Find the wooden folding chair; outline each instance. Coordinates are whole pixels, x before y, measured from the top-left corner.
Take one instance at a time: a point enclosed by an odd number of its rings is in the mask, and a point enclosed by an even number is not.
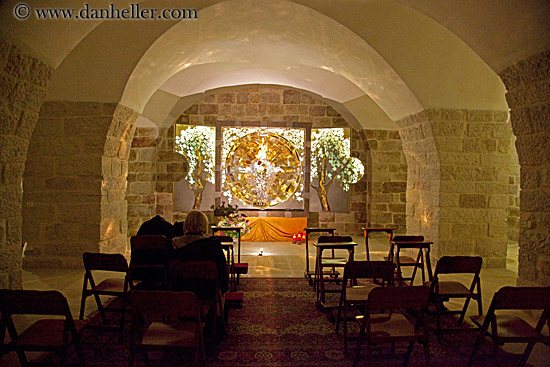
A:
[[[477,303],[479,316],[483,315],[481,288],[479,275],[482,267],[482,257],[460,256],[444,256],[437,261],[434,277],[431,283],[431,294],[430,298],[436,307],[436,327],[438,338],[443,331],[463,330],[462,328],[456,329],[441,329],[440,320],[442,313],[451,314],[460,314],[457,324],[460,326],[463,322],[470,300],[475,300]],[[461,310],[450,310],[442,311],[443,302],[459,298],[457,299],[464,299],[464,304]],[[442,275],[452,275],[457,276],[468,275],[472,277],[469,287],[457,280],[442,280]]]
[[[197,366],[200,354],[203,366],[207,366],[204,345],[203,330],[204,324],[201,320],[200,304],[195,294],[191,292],[145,291],[135,290],[130,295],[131,305],[134,317],[130,337],[130,349],[129,358],[130,366],[133,366],[136,353],[142,353],[146,363],[150,365],[148,357],[148,351],[161,351],[185,349],[193,350],[193,362]]]
[[[167,289],[166,276],[166,263],[169,249],[171,245],[169,240],[165,237],[160,235],[146,235],[142,236],[134,236],[130,238],[131,248],[131,259],[129,268],[133,281],[141,282],[135,286],[139,289],[154,290],[163,290]]]
[[[364,306],[366,304],[368,295],[373,288],[378,286],[374,281],[379,280],[381,285],[393,285],[394,264],[384,261],[348,261],[345,266],[340,299],[336,324],[336,333],[339,332],[340,319],[343,321],[344,337],[344,349],[347,354],[347,331],[348,311],[350,307]],[[363,280],[363,284],[358,284],[358,280]]]
[[[168,282],[170,290],[175,292],[188,291],[193,292],[198,298],[201,305],[201,310],[202,318],[206,324],[214,339],[223,334],[225,329],[224,322],[219,323],[218,319],[223,320],[224,312],[220,288],[219,287],[217,269],[214,261],[192,261],[170,260],[168,264]]]
[[[425,366],[429,366],[430,362],[425,312],[430,292],[429,286],[413,286],[409,287],[377,287],[372,289],[367,298],[364,314],[356,317],[360,327],[360,333],[358,339],[354,366],[359,360],[362,339],[367,338],[368,356],[370,357],[372,345],[382,343],[409,342],[403,365],[407,365],[415,342],[422,344],[424,348]],[[416,322],[412,322],[402,314],[403,310],[413,311]]]
[[[318,276],[316,277],[328,275],[334,280],[336,280],[340,274],[336,269],[336,267],[343,268],[350,257],[336,256],[334,248],[331,252],[331,256],[323,256],[321,260],[321,268],[329,267],[333,270],[328,271],[320,270],[323,272],[316,275]],[[349,242],[353,242],[353,238],[350,236],[344,236],[329,235],[325,236],[319,236],[316,243],[328,243]],[[317,278],[314,282],[314,289],[318,286],[317,282],[318,280]],[[316,264],[316,268],[315,272],[317,273],[319,265],[320,264]]]
[[[85,252],[83,258],[85,272],[81,300],[81,304],[79,317],[80,321],[84,318],[85,306],[88,297],[93,296],[96,302],[103,324],[107,325],[106,311],[113,312],[120,312],[120,323],[119,328],[121,339],[123,334],[124,326],[125,314],[128,310],[127,293],[133,289],[133,282],[130,275],[128,264],[125,258],[122,254],[113,254],[95,253]],[[116,308],[105,308],[102,303],[100,296],[120,297],[121,305]],[[95,280],[93,274],[99,272],[117,272],[123,274],[123,278],[108,277],[97,284]]]
[[[3,353],[14,350],[17,354],[21,365],[25,366],[30,365],[25,352],[54,352],[59,357],[59,366],[65,366],[66,359],[70,346],[74,345],[79,359],[80,365],[84,367],[84,361],[80,343],[80,333],[88,321],[74,320],[65,297],[59,291],[11,290],[0,290],[0,308],[4,325],[8,331],[11,342],[2,345]],[[14,322],[13,315],[31,315],[46,316],[37,321],[20,333]]]
[[[403,285],[403,281],[409,280],[412,286],[418,269],[420,270],[422,275],[423,283],[426,281],[424,268],[425,264],[424,257],[424,246],[413,246],[414,243],[420,243],[424,241],[424,236],[402,235],[398,235],[393,237],[390,243],[390,249],[387,257],[384,257],[385,260],[392,262],[396,264],[396,278],[401,286]],[[408,249],[411,251],[418,251],[415,257],[401,254],[401,249]],[[412,275],[409,277],[403,277],[402,268],[406,268],[408,267],[412,267]],[[429,262],[429,246],[427,257]]]
[[[472,320],[479,329],[480,333],[470,356],[468,364],[469,367],[473,364],[474,358],[486,335],[492,340],[494,346],[510,343],[528,343],[521,357],[518,366],[525,365],[536,342],[550,343],[550,336],[542,334],[542,329],[546,323],[550,334],[550,287],[504,287],[495,293],[486,316],[471,316]],[[541,315],[535,327],[520,317],[519,310],[541,311]],[[514,311],[513,313],[505,311]]]

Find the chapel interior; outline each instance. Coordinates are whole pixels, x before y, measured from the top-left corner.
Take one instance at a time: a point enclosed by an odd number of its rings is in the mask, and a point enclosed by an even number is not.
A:
[[[443,256],[482,256],[488,293],[504,285],[550,287],[550,3],[546,0],[336,0],[187,0],[138,1],[142,8],[194,8],[199,16],[173,20],[72,19],[17,19],[14,13],[15,0],[0,2],[0,288],[15,289],[50,286],[53,281],[74,292],[74,303],[78,305],[83,252],[120,253],[130,259],[130,240],[142,223],[158,214],[170,222],[183,221],[190,209],[201,209],[217,225],[214,207],[221,205],[226,182],[222,139],[231,128],[303,130],[300,163],[314,155],[312,135],[327,128],[345,130],[349,153],[363,165],[358,179],[350,184],[339,182],[339,193],[328,198],[332,208],[323,206],[321,194],[308,183],[315,172],[309,162],[300,167],[300,183],[292,186],[301,196],[289,209],[254,201],[240,212],[255,220],[297,220],[296,234],[303,227],[334,228],[337,234],[351,236],[363,246],[364,227],[393,228],[396,234],[421,235],[433,243],[431,250],[432,265]],[[304,248],[289,241],[245,240],[241,252],[250,265],[248,277],[303,277]],[[177,151],[180,128],[208,127],[215,138],[210,180],[197,207],[186,176],[198,157]],[[127,0],[93,1],[93,6],[129,7]],[[388,237],[374,234],[374,250],[383,251]],[[289,257],[283,265],[270,262],[270,253]],[[55,6],[81,8],[82,1],[63,1]],[[40,0],[28,2],[32,9],[54,5]]]

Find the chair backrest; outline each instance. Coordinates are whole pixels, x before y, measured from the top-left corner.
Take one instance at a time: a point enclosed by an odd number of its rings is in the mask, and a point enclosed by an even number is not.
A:
[[[83,260],[86,271],[91,271],[98,270],[118,272],[128,272],[128,264],[126,258],[121,254],[115,254],[95,253],[87,252],[83,254]]]
[[[325,236],[319,236],[317,242],[320,243],[336,243],[353,242],[353,238],[350,236],[329,236],[323,235]]]
[[[395,265],[392,263],[385,261],[348,261],[345,266],[344,271],[344,285],[348,279],[379,279],[388,284],[392,284],[394,275]]]
[[[399,242],[419,242],[424,241],[424,236],[418,235],[397,235],[393,237],[392,236],[392,241]]]
[[[218,240],[222,243],[233,243],[233,239],[231,236],[223,235],[216,235],[209,237],[212,239]]]
[[[507,286],[500,289],[494,294],[489,310],[502,309],[507,310],[550,310],[550,287],[513,287]]]
[[[445,274],[466,273],[479,274],[481,270],[482,264],[482,257],[476,256],[444,256],[439,259],[436,266],[435,275],[436,276],[439,274]]]
[[[158,321],[163,320],[167,317],[174,317],[191,318],[200,321],[200,308],[197,296],[191,292],[151,291],[145,291],[135,290],[130,295],[130,300],[134,314],[146,321]]]
[[[183,291],[189,291],[195,293],[200,300],[215,300],[219,293],[218,274],[216,265],[214,261],[192,261],[170,260],[168,264],[168,281],[170,290],[178,292]]]
[[[131,251],[138,250],[150,250],[155,249],[160,250],[164,249],[164,250],[168,249],[167,245],[168,241],[166,237],[161,235],[143,235],[139,236],[131,236]]]
[[[12,290],[2,289],[0,292],[0,307],[3,318],[9,315],[37,315],[64,316],[72,321],[72,317],[67,300],[60,292],[56,291],[17,290]]]
[[[430,288],[427,286],[407,286],[405,287],[378,287],[371,290],[368,296],[367,303],[367,308],[376,310],[415,309],[423,309],[427,306],[430,293]]]
[[[133,280],[149,281],[159,283],[164,283],[165,277],[165,266],[167,259],[169,242],[164,236],[156,235],[145,235],[143,236],[135,236],[131,237],[131,253],[130,270]]]

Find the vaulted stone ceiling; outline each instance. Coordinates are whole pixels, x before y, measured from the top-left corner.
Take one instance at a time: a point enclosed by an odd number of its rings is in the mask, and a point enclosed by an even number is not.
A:
[[[546,20],[550,14],[550,2],[543,0],[430,0],[346,0],[332,1],[310,0],[232,0],[226,1],[188,0],[184,7],[199,9],[198,20],[168,21],[98,21],[36,20],[17,21],[12,14],[15,1],[10,0],[1,4],[2,36],[12,40],[31,54],[57,68],[48,90],[47,100],[118,102],[143,114],[140,124],[165,125],[192,100],[207,90],[243,84],[280,84],[308,90],[319,95],[366,128],[393,129],[397,119],[432,107],[502,110],[507,109],[504,86],[496,73],[517,61],[550,47],[550,37]],[[27,2],[32,7],[43,6],[82,7],[82,1],[37,1]],[[142,7],[181,8],[183,3],[175,0],[139,1]],[[93,7],[106,6],[113,1],[93,1]],[[114,1],[120,9],[132,1]]]

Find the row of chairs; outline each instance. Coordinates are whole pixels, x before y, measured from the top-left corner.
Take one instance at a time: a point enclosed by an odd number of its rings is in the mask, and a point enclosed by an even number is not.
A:
[[[168,347],[184,347],[192,344],[195,348],[195,360],[200,353],[205,364],[203,329],[206,324],[211,325],[210,332],[213,338],[223,333],[225,322],[221,293],[219,289],[216,264],[212,261],[170,261],[168,265],[168,290],[137,290],[125,257],[121,254],[84,253],[83,258],[85,270],[80,309],[79,320],[73,320],[67,301],[60,292],[18,291],[3,290],[0,294],[0,303],[2,314],[2,324],[0,329],[2,338],[2,354],[12,351],[16,351],[22,365],[27,365],[27,360],[24,351],[53,351],[59,355],[60,365],[64,364],[68,348],[75,344],[82,366],[83,362],[79,341],[80,333],[84,326],[109,328],[106,312],[120,313],[119,334],[122,341],[126,313],[133,312],[134,316],[130,337],[130,360],[132,364],[135,353],[152,349],[164,349]],[[12,314],[64,315],[64,320],[43,319],[34,324],[19,335],[13,322]],[[95,298],[102,325],[90,325],[84,319],[86,301],[90,297]],[[101,296],[119,297],[119,307],[104,307]],[[100,272],[109,272],[111,276],[96,283],[94,274]],[[5,328],[9,331],[11,342],[4,345]],[[113,273],[122,273],[123,277],[113,277]],[[198,313],[189,311],[198,309]]]
[[[0,290],[0,308],[1,312],[0,333],[1,341],[0,356],[15,351],[22,366],[29,366],[29,361],[25,352],[53,352],[58,356],[59,366],[65,366],[70,348],[74,346],[77,354],[80,366],[84,367],[85,363],[80,341],[82,331],[88,324],[87,320],[73,320],[66,297],[57,291],[13,290]],[[206,366],[206,362],[203,333],[204,323],[201,318],[200,301],[193,292],[147,291],[135,290],[129,294],[129,304],[134,313],[132,329],[130,336],[130,365],[133,365],[135,354],[141,353],[148,364],[147,352],[151,350],[182,349],[190,349],[193,353],[193,360],[196,365],[200,357]],[[13,316],[27,315],[42,317],[19,334]],[[4,341],[6,328],[10,338],[9,342]],[[63,318],[49,318],[52,316],[60,316]]]
[[[146,285],[141,288],[139,283],[135,285],[134,273],[122,254],[84,253],[83,258],[85,271],[79,319],[83,320],[84,316],[87,298],[94,296],[103,325],[107,325],[106,311],[120,312],[120,322],[119,327],[121,339],[124,326],[125,315],[128,311],[128,294],[138,290],[155,291],[168,291],[179,292],[188,291],[194,293],[200,301],[202,314],[208,324],[212,326],[211,334],[215,337],[223,333],[227,313],[222,313],[225,306],[222,302],[221,292],[219,288],[217,269],[214,261],[192,261],[170,260],[165,264],[166,270],[162,268],[162,280],[162,284],[165,289],[156,289],[157,285],[147,277],[145,281]],[[113,307],[105,308],[99,296],[115,296],[120,298],[120,307]],[[100,272],[115,272],[122,273],[124,277],[109,277],[96,284],[93,273]],[[138,275],[142,275],[144,268],[140,266]]]
[[[417,273],[419,272],[422,276],[422,283],[426,282],[425,268],[428,267],[428,277],[430,281],[432,277],[429,261],[431,242],[425,240],[423,236],[400,235],[390,238],[390,245],[388,255],[383,259],[395,265],[395,277],[400,285],[406,284],[405,281],[409,281],[409,285],[413,285]],[[343,268],[350,259],[350,257],[336,256],[333,248],[330,256],[317,259],[313,284],[316,290],[320,280],[327,281],[338,281],[339,272],[335,268]],[[317,240],[318,244],[329,243],[353,243],[353,238],[350,236],[340,236],[333,233],[329,236],[319,236]],[[403,275],[403,268],[411,268],[411,276],[406,276]],[[404,253],[403,250],[416,251],[413,256]],[[331,268],[331,271],[325,271],[324,268]],[[353,247],[347,249],[352,251]],[[328,275],[330,278],[323,278]]]
[[[436,331],[438,336],[449,329],[442,329],[440,323],[441,316],[444,311],[441,304],[454,298],[464,299],[464,304],[461,310],[444,310],[450,314],[459,314],[458,327],[450,330],[463,330],[459,326],[463,323],[470,300],[476,300],[479,314],[470,318],[478,326],[480,333],[470,356],[469,365],[473,363],[475,355],[485,336],[489,336],[496,345],[511,342],[528,342],[527,346],[520,361],[520,365],[524,365],[536,342],[550,342],[550,337],[542,334],[542,328],[546,322],[550,330],[550,288],[532,287],[504,287],[495,294],[487,315],[483,316],[479,275],[482,261],[481,257],[454,256],[441,257],[437,264],[433,280],[422,286],[394,287],[395,277],[395,264],[385,261],[350,261],[345,265],[343,281],[336,325],[337,334],[342,321],[344,332],[344,349],[347,354],[348,333],[347,326],[349,310],[353,308],[361,310],[360,314],[352,318],[359,326],[359,335],[356,352],[355,363],[359,357],[362,340],[366,339],[369,352],[373,344],[387,342],[409,342],[404,364],[406,365],[415,342],[422,344],[424,348],[425,364],[429,366],[428,336],[426,318],[429,305],[435,305],[436,313]],[[517,315],[509,316],[496,315],[498,310],[519,309],[543,310],[537,326],[533,327]],[[468,287],[461,280],[443,279],[446,275],[459,275],[470,274],[472,279]],[[412,312],[414,322],[410,322]]]
[[[172,247],[171,242],[163,236],[153,235],[144,235],[142,236],[134,236],[130,238],[131,250],[131,260],[129,268],[133,281],[141,282],[138,288],[150,290],[165,290],[169,289],[169,251]],[[227,270],[230,280],[230,291],[225,293],[224,316],[226,320],[229,316],[229,309],[241,309],[243,306],[243,294],[236,291],[236,279],[235,275],[245,274],[248,268],[246,263],[234,263],[233,246],[226,243],[232,243],[232,238],[228,236],[212,236],[221,242],[223,250],[226,251]]]

